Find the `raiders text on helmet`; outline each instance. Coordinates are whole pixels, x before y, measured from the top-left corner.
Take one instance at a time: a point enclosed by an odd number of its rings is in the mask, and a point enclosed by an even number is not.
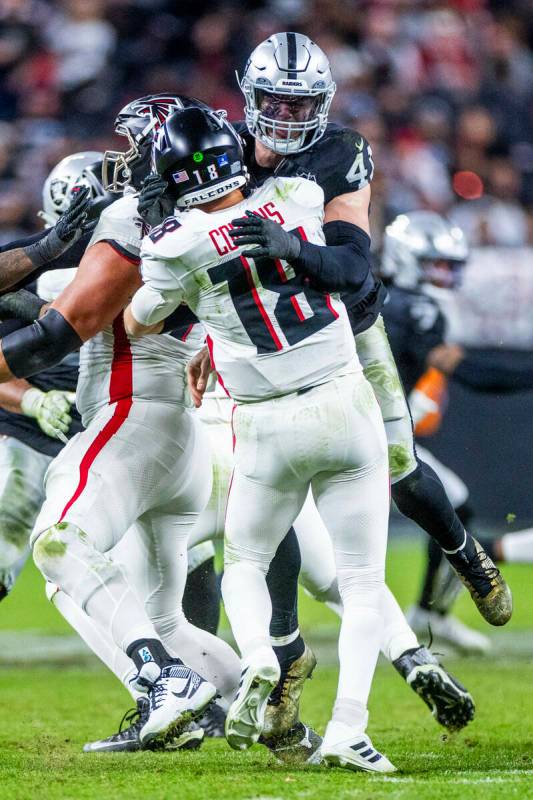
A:
[[[392,279],[395,285],[405,289],[414,289],[424,283],[431,283],[442,288],[451,288],[458,284],[458,278],[468,257],[468,247],[463,231],[440,215],[429,211],[416,211],[397,216],[385,230],[381,266],[381,276]]]
[[[251,134],[271,150],[284,155],[303,151],[312,146],[323,134],[326,128],[329,110],[336,88],[332,78],[328,59],[322,50],[306,36],[296,33],[286,32],[273,35],[256,47],[250,56],[240,83],[246,102],[245,110],[247,126]],[[269,97],[278,102],[286,98],[288,103],[298,98],[308,98],[309,104],[305,119],[287,121],[276,119],[269,109]]]
[[[224,113],[207,110],[203,107],[186,109],[169,117],[158,133],[154,141],[153,156],[153,168],[168,182],[168,190],[178,207],[184,208],[209,202],[247,184],[247,178],[240,137],[227,121]]]
[[[68,156],[60,161],[52,170],[44,182],[42,193],[43,210],[38,215],[44,220],[47,227],[55,225],[61,214],[68,210],[72,199],[72,192],[75,187],[89,187],[91,195],[89,219],[96,219],[104,208],[117,198],[105,190],[102,184],[102,167],[103,153],[96,151],[85,151]]]
[[[151,148],[154,135],[174,111],[190,107],[207,107],[202,102],[184,96],[168,94],[160,94],[141,97],[129,103],[121,109],[115,121],[115,129],[116,133],[127,138],[130,146],[126,152],[109,150],[104,153],[103,174],[104,186],[111,192],[122,192],[128,185],[138,188],[149,172]]]

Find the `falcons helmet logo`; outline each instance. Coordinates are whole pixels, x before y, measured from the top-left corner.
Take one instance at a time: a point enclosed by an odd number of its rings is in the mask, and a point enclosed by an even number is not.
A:
[[[177,109],[181,109],[185,106],[175,97],[158,97],[157,99],[146,101],[140,101],[131,105],[131,110],[140,116],[144,116],[155,122],[154,129],[157,130],[162,126],[170,114]]]

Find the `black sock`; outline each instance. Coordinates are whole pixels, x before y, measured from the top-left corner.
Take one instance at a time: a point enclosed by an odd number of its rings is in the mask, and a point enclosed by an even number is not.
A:
[[[287,645],[277,646],[273,648],[281,668],[282,669],[286,669],[297,659],[303,655],[305,647],[305,643],[300,634],[296,639]]]
[[[220,615],[220,587],[214,564],[214,557],[211,557],[201,564],[188,575],[182,603],[184,613],[189,623],[216,636]]]
[[[301,557],[297,537],[292,527],[280,544],[270,566],[266,579],[272,603],[272,615],[269,634],[273,637],[290,637],[298,628],[298,580],[301,563]]]
[[[153,661],[161,668],[171,663],[178,663],[179,659],[172,658],[158,639],[139,639],[131,643],[128,647],[126,653],[133,661],[139,672],[143,665],[149,661]]]
[[[432,539],[428,540],[426,571],[424,575],[422,587],[418,605],[422,608],[428,611],[434,610],[432,607],[434,602],[435,586],[435,581],[439,567],[444,557],[441,547]]]
[[[464,544],[464,527],[449,500],[446,494],[442,483],[432,468],[424,462],[418,460],[418,466],[415,471],[391,487],[392,496],[400,512],[415,522],[433,538],[445,550],[455,550]]]

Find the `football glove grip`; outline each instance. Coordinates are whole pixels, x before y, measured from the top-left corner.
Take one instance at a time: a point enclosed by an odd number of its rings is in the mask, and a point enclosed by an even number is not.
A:
[[[72,420],[70,409],[75,400],[75,394],[67,391],[55,390],[44,392],[33,386],[25,392],[21,401],[21,410],[26,416],[34,418],[43,432],[52,438],[64,440]]]
[[[232,220],[233,229],[228,232],[237,246],[253,244],[258,246],[250,250],[243,251],[242,256],[256,258],[264,257],[284,260],[290,262],[297,258],[300,252],[301,242],[297,236],[284,230],[280,224],[262,217],[248,210],[245,217]]]
[[[55,226],[51,228],[48,234],[36,242],[23,248],[26,255],[35,267],[40,267],[56,259],[79,239],[86,230],[88,226],[92,227],[93,223],[87,223],[90,201],[90,190],[84,186],[75,193],[69,209],[61,216]]]

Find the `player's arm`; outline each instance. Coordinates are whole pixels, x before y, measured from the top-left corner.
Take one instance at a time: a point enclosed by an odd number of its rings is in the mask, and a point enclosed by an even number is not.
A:
[[[33,279],[35,271],[47,267],[64,253],[82,236],[86,222],[90,200],[88,188],[84,188],[77,193],[68,211],[62,215],[55,226],[38,236],[34,236],[23,242],[14,242],[12,246],[0,253],[0,293],[22,282],[31,274]]]
[[[357,292],[367,280],[371,267],[370,244],[368,213],[370,200],[370,187],[368,184],[360,190],[343,194],[332,199],[325,207],[323,228],[326,247],[303,240],[294,234],[287,232],[277,222],[248,213],[246,217],[232,221],[233,228],[229,233],[237,245],[257,245],[253,249],[244,251],[243,255],[255,258],[261,257],[280,258],[291,264],[296,271],[301,272],[314,279],[319,288],[329,291]]]
[[[133,297],[131,303],[125,311],[124,316],[125,331],[131,336],[140,336],[152,333],[160,333],[163,329],[165,320],[171,317],[178,309],[183,299],[183,292],[175,272],[170,265],[168,257],[162,255],[157,245],[149,235],[143,241],[141,256],[141,271],[143,284]],[[170,260],[176,265],[180,247],[179,238],[173,250],[176,255]]]
[[[106,242],[100,241],[89,248],[83,257],[74,280],[67,286],[42,317],[31,325],[9,334],[0,341],[0,383],[15,377],[28,377],[58,363],[69,353],[79,348],[81,344],[111,323],[128,302],[141,282],[137,267]]]

